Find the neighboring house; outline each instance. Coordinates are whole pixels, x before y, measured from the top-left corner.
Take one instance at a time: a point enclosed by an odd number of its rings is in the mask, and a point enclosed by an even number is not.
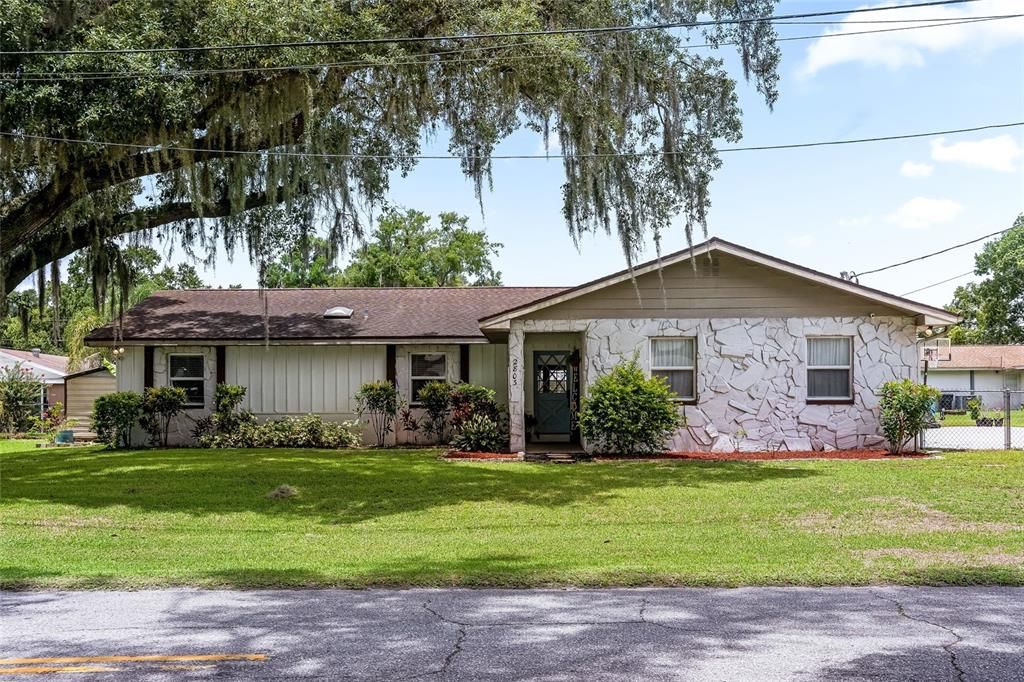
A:
[[[65,378],[65,387],[66,395],[65,412],[68,418],[74,420],[73,430],[77,439],[95,439],[96,435],[92,428],[92,414],[95,401],[97,397],[117,391],[117,380],[106,366],[101,365],[69,374]]]
[[[668,445],[672,450],[799,450],[880,446],[884,442],[878,428],[877,390],[889,379],[919,377],[918,331],[958,321],[951,313],[802,267],[716,238],[690,249],[572,288],[285,289],[161,291],[126,312],[120,331],[107,324],[87,337],[88,345],[117,345],[125,350],[117,368],[119,389],[141,391],[145,386],[173,384],[186,389],[192,401],[191,417],[210,412],[215,382],[247,386],[245,406],[264,418],[313,412],[335,419],[355,418],[354,392],[366,381],[392,379],[405,400],[415,403],[415,390],[430,380],[467,381],[493,387],[509,412],[512,450],[522,450],[530,443],[577,442],[576,411],[590,384],[620,361],[636,356],[646,371],[665,377],[675,391],[687,422]],[[182,438],[191,420],[178,424]],[[399,443],[411,437],[399,431]]]
[[[927,382],[943,391],[942,406],[947,409],[965,409],[966,401],[975,394],[986,407],[998,408],[1003,406],[1004,397],[1002,391],[1008,390],[1021,393],[1011,393],[1011,406],[1015,409],[1024,405],[1024,345],[954,345],[949,347],[948,357],[943,352],[938,360],[929,362],[927,370]]]
[[[65,397],[64,377],[67,373],[68,358],[64,356],[41,353],[37,348],[30,351],[0,348],[0,368],[18,365],[29,370],[44,383],[45,387],[40,398],[40,413],[48,406],[58,402],[64,403]]]

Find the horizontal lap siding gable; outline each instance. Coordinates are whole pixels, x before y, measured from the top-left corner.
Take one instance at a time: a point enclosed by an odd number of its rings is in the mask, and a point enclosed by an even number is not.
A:
[[[636,318],[784,317],[895,315],[906,314],[887,306],[731,256],[720,255],[716,274],[710,274],[709,269],[702,266],[703,257],[699,257],[696,271],[688,261],[668,266],[661,273],[653,272],[637,278],[636,282],[623,282],[529,314],[528,319],[548,320],[567,319]]]

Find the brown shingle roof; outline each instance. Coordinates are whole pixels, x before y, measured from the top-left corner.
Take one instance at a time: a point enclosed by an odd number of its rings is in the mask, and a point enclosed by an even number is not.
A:
[[[1024,369],[1024,345],[952,345],[950,349],[950,360],[935,363],[932,369]]]
[[[31,351],[0,348],[0,352],[14,358],[19,361],[24,361],[31,362],[61,374],[66,374],[68,359],[66,356],[39,353],[38,356]]]
[[[124,341],[235,340],[262,340],[264,336],[264,305],[268,314],[270,340],[430,338],[483,339],[478,319],[563,290],[555,287],[466,287],[462,288],[367,288],[271,289],[267,290],[241,289],[175,290],[156,292],[125,313],[121,336]],[[93,331],[87,338],[88,342],[113,341],[114,325],[108,324]],[[335,306],[349,307],[354,311],[351,319],[323,319],[324,311]]]

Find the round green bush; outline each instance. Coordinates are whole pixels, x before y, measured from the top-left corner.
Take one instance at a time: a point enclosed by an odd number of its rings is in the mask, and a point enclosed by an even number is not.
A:
[[[611,454],[647,454],[664,451],[666,442],[682,424],[669,385],[660,377],[646,377],[637,360],[633,359],[617,364],[609,374],[599,377],[590,387],[587,396],[583,399],[579,415],[580,431],[597,452]]]

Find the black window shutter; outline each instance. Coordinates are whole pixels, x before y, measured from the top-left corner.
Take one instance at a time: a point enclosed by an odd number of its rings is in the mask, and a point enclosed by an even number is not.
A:
[[[226,346],[216,346],[216,380],[217,384],[222,384],[226,382]]]
[[[144,388],[149,388],[154,386],[154,348],[151,346],[144,346]]]
[[[394,385],[396,382],[396,347],[393,343],[386,345],[386,380]]]
[[[459,365],[460,381],[464,383],[469,383],[470,371],[470,348],[468,344],[460,344],[460,361]]]

